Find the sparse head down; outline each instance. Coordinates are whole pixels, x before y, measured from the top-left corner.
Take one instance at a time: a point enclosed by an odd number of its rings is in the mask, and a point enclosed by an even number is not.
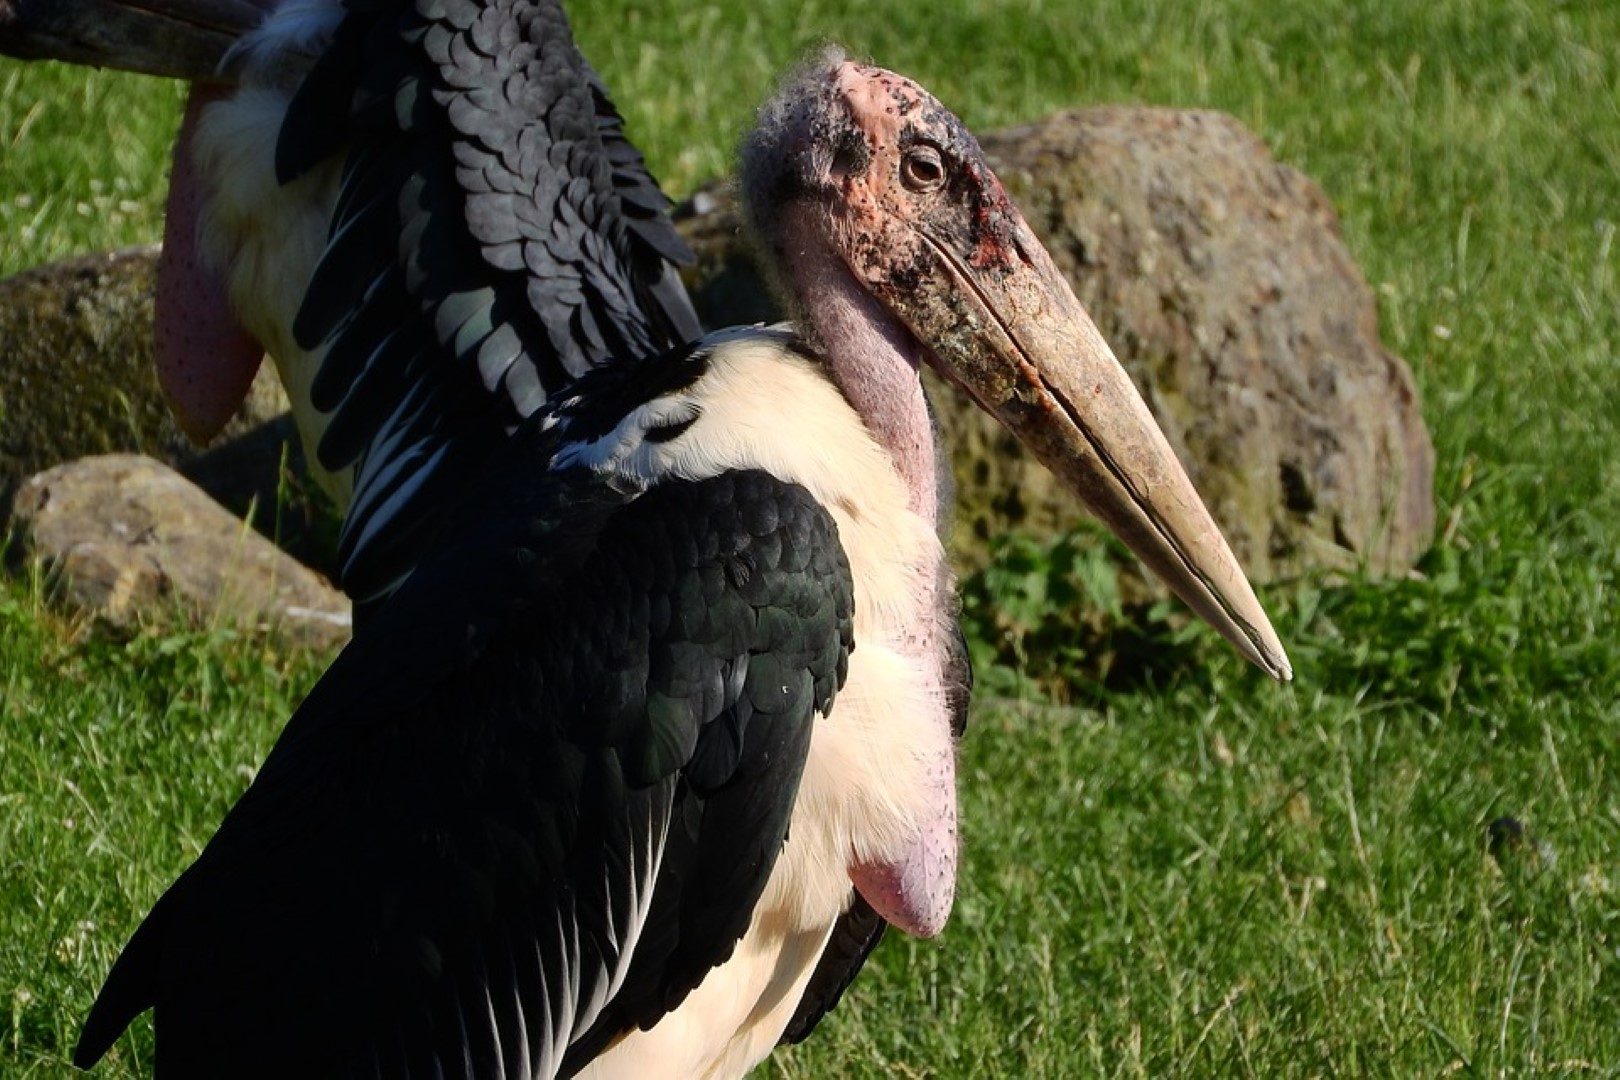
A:
[[[835,250],[866,287],[912,288],[929,266],[923,230],[946,231],[970,250],[975,267],[1015,261],[1017,214],[971,131],[927,90],[905,76],[847,59],[842,51],[832,47],[798,68],[763,108],[741,151],[744,201],[752,228],[774,263],[785,263],[790,246],[809,240],[802,230]]]

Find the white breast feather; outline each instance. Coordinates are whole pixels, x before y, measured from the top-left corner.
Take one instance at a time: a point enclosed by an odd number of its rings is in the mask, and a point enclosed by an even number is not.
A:
[[[645,442],[628,428],[600,440],[603,462],[643,483],[674,477],[693,481],[737,469],[763,469],[806,488],[834,518],[855,580],[855,644],[847,679],[829,716],[817,721],[786,844],[739,949],[682,1004],[648,1032],[633,1032],[594,1063],[582,1076],[740,1076],[769,1053],[796,1008],[833,924],[853,898],[848,871],[852,860],[885,860],[898,854],[927,812],[927,766],[941,741],[951,741],[938,672],[916,656],[915,629],[934,626],[941,604],[943,553],[933,525],[912,512],[901,477],[854,411],[821,371],[764,333],[732,333],[715,345],[708,372],[692,387],[688,400],[701,414],[689,430],[669,443]]]

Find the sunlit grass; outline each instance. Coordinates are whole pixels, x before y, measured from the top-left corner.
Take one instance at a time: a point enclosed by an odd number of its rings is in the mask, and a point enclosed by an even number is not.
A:
[[[1412,581],[1278,588],[1268,598],[1300,675],[1290,690],[1266,685],[1206,634],[1175,645],[1176,662],[1134,693],[1072,694],[1085,708],[1048,706],[1041,694],[1063,676],[1060,632],[1047,628],[1024,673],[988,671],[962,764],[966,860],[958,913],[941,943],[889,942],[844,1006],[806,1046],[775,1059],[780,1075],[1613,1074],[1620,1069],[1620,431],[1620,254],[1620,9],[1613,4],[1451,0],[1433,4],[992,0],[673,5],[614,0],[573,6],[580,36],[673,194],[724,171],[751,110],[794,56],[827,39],[918,77],[981,129],[1091,102],[1130,101],[1227,109],[1324,185],[1378,297],[1385,341],[1414,365],[1438,454],[1439,544]],[[316,669],[249,644],[208,638],[144,639],[129,648],[78,644],[19,581],[0,594],[0,1064],[16,1075],[56,1075],[97,982],[138,916],[202,843]],[[148,79],[0,66],[0,272],[81,250],[155,239],[178,91]],[[1553,856],[1486,853],[1486,823],[1505,814],[1525,820]],[[143,1072],[148,1035],[126,1044],[109,1076]],[[976,618],[982,657],[1008,650],[993,619]],[[981,594],[1010,601],[1023,587],[1012,574]]]
[[[244,790],[278,730],[319,671],[317,662],[220,635],[143,636],[126,645],[92,642],[47,613],[37,581],[13,581],[0,594],[0,905],[0,1067],[7,1076],[63,1074],[94,983],[109,966],[113,951],[179,869],[196,856],[229,805]],[[150,1072],[149,1045],[135,1054],[123,1048],[111,1076]]]
[[[168,148],[178,124],[183,87],[159,80],[50,65],[26,66],[0,59],[0,276],[74,253],[156,241],[160,237],[169,158]]]

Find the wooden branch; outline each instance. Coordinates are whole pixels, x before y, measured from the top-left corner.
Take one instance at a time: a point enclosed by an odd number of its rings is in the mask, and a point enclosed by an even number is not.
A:
[[[0,54],[27,60],[53,60],[200,81],[232,81],[219,74],[220,61],[231,44],[262,20],[263,12],[246,0],[0,0]]]

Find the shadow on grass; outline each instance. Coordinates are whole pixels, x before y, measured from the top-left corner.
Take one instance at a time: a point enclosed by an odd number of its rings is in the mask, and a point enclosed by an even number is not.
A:
[[[1536,702],[1561,695],[1588,695],[1620,686],[1620,651],[1611,646],[1620,623],[1601,598],[1613,595],[1617,560],[1603,557],[1601,537],[1571,527],[1551,543],[1547,536],[1491,537],[1488,543],[1439,542],[1404,579],[1308,579],[1268,587],[1263,598],[1304,687],[1348,699],[1398,704],[1428,722],[1472,722],[1492,731],[1527,719]],[[963,581],[963,618],[980,685],[993,694],[1096,705],[1115,695],[1162,691],[1172,686],[1209,689],[1227,665],[1240,664],[1227,645],[1175,601],[1130,602],[1132,568],[1119,543],[1090,529],[1048,540],[1013,535],[998,543],[987,568]]]

